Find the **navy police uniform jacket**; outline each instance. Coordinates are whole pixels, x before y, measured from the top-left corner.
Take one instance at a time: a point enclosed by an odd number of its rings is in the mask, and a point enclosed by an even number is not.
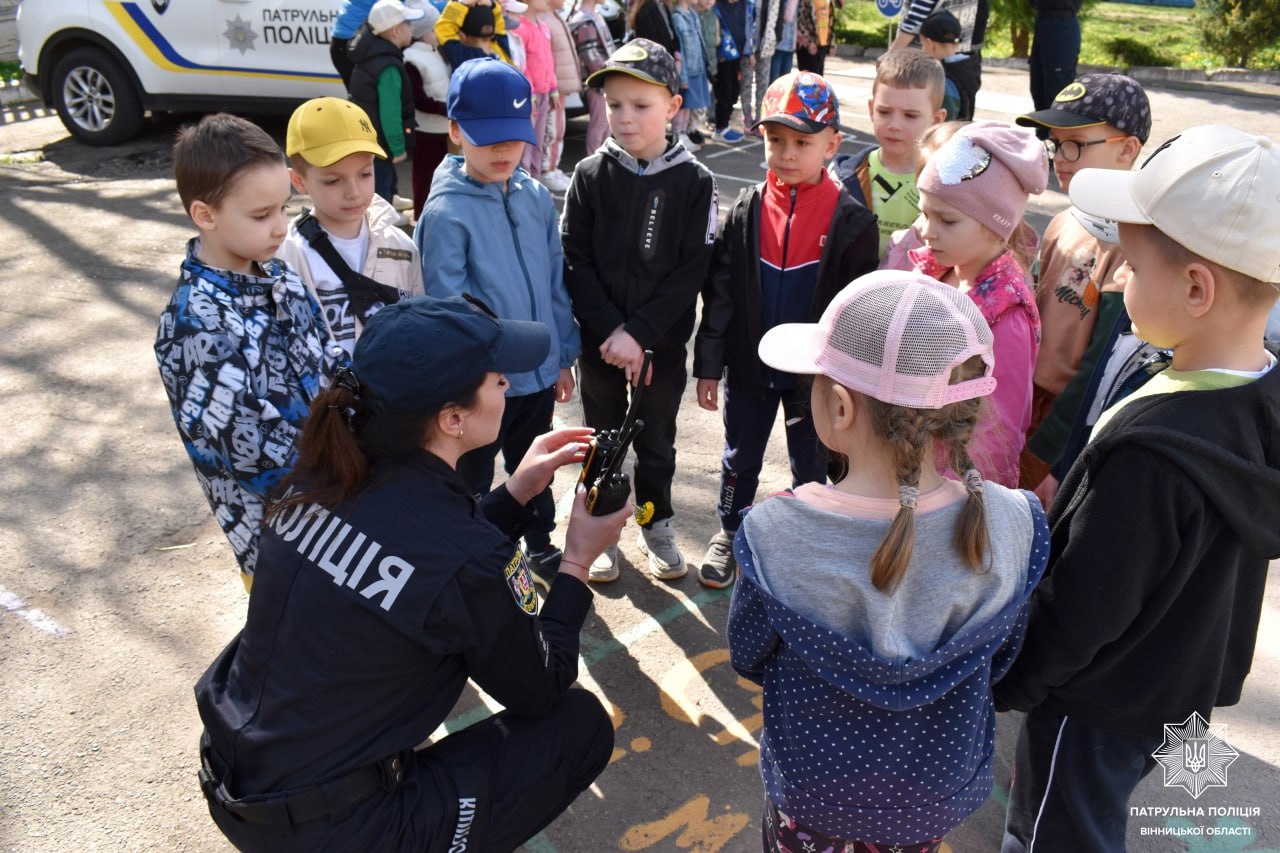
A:
[[[287,508],[269,520],[262,534],[259,566],[244,629],[222,652],[195,686],[199,710],[211,746],[227,766],[226,787],[236,798],[306,789],[421,744],[447,717],[469,678],[517,716],[540,716],[550,711],[577,677],[580,631],[593,595],[582,583],[564,577],[554,584],[540,615],[530,573],[514,540],[532,516],[501,487],[477,503],[455,471],[437,457],[422,450],[408,459],[370,472],[368,489],[330,511],[316,505]],[[410,786],[398,798],[373,798],[360,806],[364,842],[395,846],[416,798],[434,795]]]

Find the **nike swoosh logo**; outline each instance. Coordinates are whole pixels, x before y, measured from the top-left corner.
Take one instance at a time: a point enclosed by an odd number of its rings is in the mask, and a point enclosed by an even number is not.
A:
[[[522,99],[513,101],[513,105],[515,109],[520,109],[527,103],[527,99]]]

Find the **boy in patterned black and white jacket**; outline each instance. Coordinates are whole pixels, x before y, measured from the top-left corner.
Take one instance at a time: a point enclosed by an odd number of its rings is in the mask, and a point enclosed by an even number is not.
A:
[[[289,227],[284,207],[290,196],[289,174],[283,152],[261,128],[233,116],[218,113],[182,130],[174,150],[176,184],[184,207],[201,234],[189,242],[177,287],[161,316],[154,349],[177,428],[217,521],[232,544],[247,589],[251,584],[265,499],[292,466],[295,444],[312,400],[345,356],[327,337],[319,306],[288,266],[274,258]]]

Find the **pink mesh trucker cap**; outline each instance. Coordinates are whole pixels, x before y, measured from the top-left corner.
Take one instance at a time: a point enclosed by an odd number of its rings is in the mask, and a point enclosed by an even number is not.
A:
[[[760,359],[777,370],[799,374],[824,374],[838,383],[887,403],[931,410],[995,391],[993,334],[974,302],[966,294],[919,273],[882,270],[861,276],[838,293],[816,324],[781,324],[767,331],[759,344]],[[985,366],[982,376],[951,385],[952,370],[974,356],[980,356]]]

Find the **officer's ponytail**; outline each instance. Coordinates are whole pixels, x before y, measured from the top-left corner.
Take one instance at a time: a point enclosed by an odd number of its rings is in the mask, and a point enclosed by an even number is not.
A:
[[[376,463],[404,459],[424,448],[430,425],[444,406],[409,412],[387,412],[378,405],[377,395],[360,383],[351,368],[343,368],[336,373],[330,385],[314,399],[297,446],[297,456],[292,472],[283,480],[267,510],[268,518],[288,506],[316,503],[331,508],[353,496],[366,486],[369,473]],[[446,405],[468,408],[474,405],[480,382],[461,399]]]

